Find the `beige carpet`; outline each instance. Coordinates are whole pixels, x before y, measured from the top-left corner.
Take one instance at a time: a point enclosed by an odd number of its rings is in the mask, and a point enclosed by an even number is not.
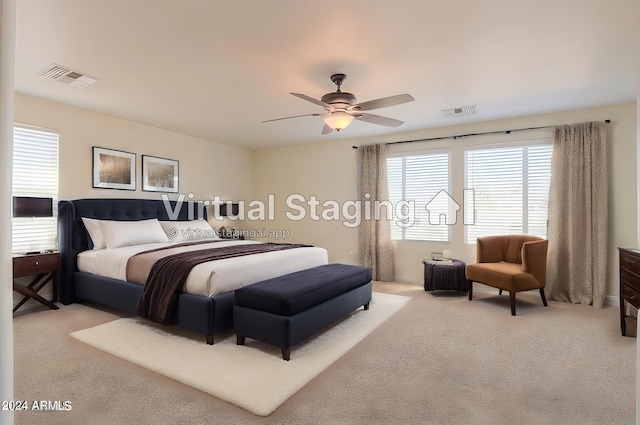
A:
[[[518,295],[517,317],[509,315],[509,296],[475,290],[473,302],[456,293],[426,293],[420,284],[374,282],[374,291],[409,296],[411,301],[277,408],[270,416],[262,417],[196,389],[82,343],[68,334],[126,317],[117,311],[78,304],[15,314],[14,320],[15,400],[71,400],[72,411],[15,411],[15,425],[185,425],[208,424],[243,425],[387,425],[391,424],[556,425],[586,424],[635,425],[635,366],[636,339],[620,337],[619,310],[615,305],[600,309],[589,306],[550,301],[545,309],[536,290]]]
[[[248,339],[245,346],[237,346],[234,334],[230,335],[211,346],[204,344],[201,335],[196,338],[178,329],[157,326],[141,318],[125,318],[70,334],[76,339],[119,357],[234,404],[258,415],[267,416],[291,396],[405,305],[411,298],[395,295],[374,293],[370,310],[358,309],[348,317],[319,335],[292,348],[291,361],[283,361],[279,348]]]

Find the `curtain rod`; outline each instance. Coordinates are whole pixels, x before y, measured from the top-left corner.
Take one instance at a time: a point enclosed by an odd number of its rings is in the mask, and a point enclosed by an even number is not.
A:
[[[541,126],[539,127],[534,127],[513,129],[509,130],[496,131],[492,131],[476,133],[471,133],[459,135],[437,137],[421,139],[409,140],[405,141],[391,142],[386,143],[387,145],[409,143],[427,141],[431,141],[449,139],[451,138],[455,140],[455,139],[464,137],[473,136],[492,134],[502,134],[500,133],[509,134],[512,132],[545,129],[555,127],[553,126]],[[609,118],[603,121],[608,124],[612,121]],[[354,150],[358,148],[357,146],[353,146]]]

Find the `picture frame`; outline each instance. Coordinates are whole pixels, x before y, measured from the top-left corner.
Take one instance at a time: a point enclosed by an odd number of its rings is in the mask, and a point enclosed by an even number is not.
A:
[[[93,153],[92,182],[93,189],[94,188],[125,190],[136,190],[136,154],[128,152],[94,146],[92,149]]]
[[[142,155],[142,191],[160,192],[177,193],[179,189],[179,161],[175,160],[147,155]]]

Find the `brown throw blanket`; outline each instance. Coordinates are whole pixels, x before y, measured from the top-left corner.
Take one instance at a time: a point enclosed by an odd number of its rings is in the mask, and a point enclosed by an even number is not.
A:
[[[166,256],[155,261],[147,278],[144,289],[138,304],[137,315],[165,325],[173,323],[173,316],[178,296],[182,290],[190,272],[196,265],[206,262],[215,260],[302,247],[307,247],[311,245],[266,243],[262,244],[234,245],[216,248],[211,248],[179,253]]]
[[[222,242],[224,240],[208,240],[206,241],[193,241],[176,244],[148,250],[139,253],[129,258],[126,265],[126,279],[128,282],[137,283],[141,285],[145,285],[153,266],[159,259],[175,254],[203,249],[198,245]]]

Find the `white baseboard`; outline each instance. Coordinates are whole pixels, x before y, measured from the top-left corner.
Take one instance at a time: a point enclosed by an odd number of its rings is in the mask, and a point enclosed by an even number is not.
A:
[[[615,306],[619,307],[620,303],[620,296],[606,295],[605,300],[605,305],[610,306]]]

